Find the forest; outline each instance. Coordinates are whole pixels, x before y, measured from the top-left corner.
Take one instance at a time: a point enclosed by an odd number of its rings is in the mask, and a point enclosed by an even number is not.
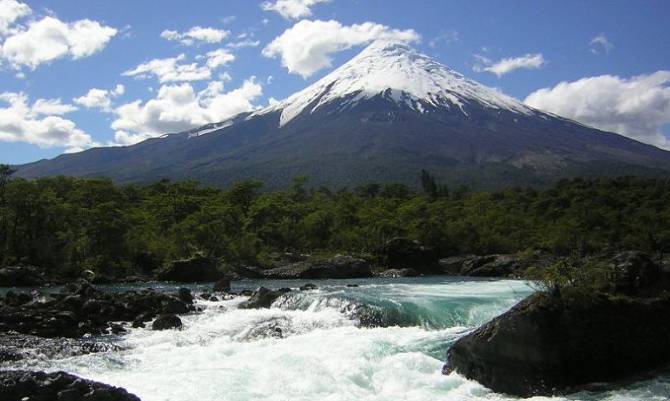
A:
[[[208,188],[193,182],[175,182],[164,180],[147,185],[116,185],[110,180],[57,177],[32,180],[13,178],[11,168],[0,165],[0,265],[25,264],[35,265],[66,277],[75,277],[87,269],[113,278],[150,271],[170,260],[201,254],[232,264],[249,264],[263,267],[274,252],[294,252],[328,255],[339,252],[369,254],[392,238],[401,237],[417,240],[444,255],[510,253],[541,250],[561,255],[585,255],[631,249],[661,254],[670,250],[670,179],[652,179],[631,177],[563,180],[548,188],[511,188],[499,191],[469,191],[466,187],[450,188],[440,185],[426,170],[417,175],[417,190],[396,184],[371,184],[334,191],[324,188],[311,188],[307,178],[298,176],[288,190],[265,192],[261,182],[244,181],[225,189]]]

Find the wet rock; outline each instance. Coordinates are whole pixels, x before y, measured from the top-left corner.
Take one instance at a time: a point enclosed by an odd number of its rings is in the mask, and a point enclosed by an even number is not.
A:
[[[68,284],[60,293],[51,294],[47,297],[29,295],[11,294],[0,300],[0,333],[12,331],[44,337],[80,337],[86,334],[98,335],[110,332],[121,332],[122,326],[114,326],[114,322],[131,322],[137,327],[161,313],[183,314],[195,310],[190,292],[181,291],[178,296],[147,290],[122,293],[108,293],[97,290],[86,281]]]
[[[46,281],[44,271],[34,266],[8,266],[0,268],[0,287],[17,287],[38,286],[43,285]]]
[[[164,330],[176,328],[182,328],[182,323],[181,319],[177,316],[173,314],[162,314],[157,317],[152,324],[152,330]]]
[[[188,259],[178,260],[170,262],[163,271],[158,274],[157,278],[163,281],[188,282],[214,282],[224,277],[224,274],[218,269],[218,260],[199,255]]]
[[[9,361],[37,359],[50,358],[48,359],[65,358],[80,355],[102,352],[115,351],[122,349],[119,346],[101,341],[91,340],[78,340],[63,338],[45,338],[15,333],[5,333],[0,336],[0,362]]]
[[[129,393],[124,389],[88,380],[63,372],[48,373],[37,371],[15,370],[11,371],[0,371],[0,399],[10,401],[26,400],[53,401],[89,400],[94,401],[141,401],[138,397]]]
[[[302,291],[314,290],[318,289],[318,286],[312,283],[307,283],[303,285],[299,288]]]
[[[329,279],[360,278],[371,277],[372,273],[370,265],[366,260],[348,255],[337,255],[326,260],[310,261],[303,261],[264,271],[265,278],[278,279]]]
[[[182,288],[184,287],[178,289],[178,298],[183,302],[188,304],[193,303],[194,298],[191,292],[188,288]]]
[[[390,240],[376,250],[375,254],[380,258],[383,265],[393,268],[404,268],[411,267],[426,273],[437,271],[438,254],[433,248],[425,246],[418,241],[408,239],[406,238],[398,237]]]
[[[254,291],[248,300],[241,303],[239,306],[240,309],[250,309],[269,308],[274,302],[277,299],[284,294],[291,291],[290,289],[271,290],[264,287],[261,287]]]
[[[415,277],[420,274],[414,269],[410,268],[403,268],[401,269],[389,269],[384,271],[379,274],[379,277],[387,278],[410,277]]]
[[[438,262],[442,273],[453,275],[459,275],[475,277],[523,277],[529,267],[544,268],[558,261],[558,257],[540,252],[536,252],[530,255],[522,256],[514,254],[470,255],[456,256],[440,259]]]
[[[216,292],[230,292],[231,290],[231,283],[230,279],[226,278],[223,278],[218,281],[214,284],[213,291]]]
[[[548,395],[573,391],[584,385],[595,382],[613,382],[670,364],[670,298],[634,298],[591,293],[568,297],[538,293],[521,302],[509,311],[458,340],[449,350],[444,373],[454,370],[496,391],[524,397],[536,395]]]

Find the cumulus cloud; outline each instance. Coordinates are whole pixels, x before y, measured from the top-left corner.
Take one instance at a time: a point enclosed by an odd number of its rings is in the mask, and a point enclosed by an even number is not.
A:
[[[589,43],[591,47],[590,46],[590,51],[595,54],[598,54],[602,52],[608,53],[615,47],[607,38],[604,33],[600,33],[600,34],[592,38]]]
[[[543,54],[537,54],[527,54],[523,56],[510,58],[504,58],[495,63],[485,56],[475,55],[476,63],[473,67],[473,70],[477,72],[490,72],[499,77],[519,69],[538,69],[546,64]]]
[[[207,80],[211,78],[211,70],[206,66],[201,66],[196,63],[182,64],[186,57],[183,53],[176,57],[160,59],[154,59],[139,65],[134,69],[123,72],[122,76],[127,76],[145,79],[153,75],[156,76],[161,83]]]
[[[298,19],[308,17],[312,15],[311,8],[320,3],[327,3],[332,0],[276,0],[274,1],[266,1],[261,4],[261,8],[266,11],[272,11],[276,12],[286,19]]]
[[[76,126],[73,121],[64,118],[61,116],[77,109],[75,106],[63,104],[60,99],[39,99],[31,105],[27,95],[23,93],[5,92],[0,94],[0,141],[11,142],[25,142],[44,147],[64,146],[70,151],[77,151],[95,145],[91,137]]]
[[[117,33],[117,29],[102,25],[98,22],[86,19],[68,23],[61,21],[54,17],[48,16],[38,20],[32,21],[26,27],[14,29],[4,42],[0,50],[0,56],[18,70],[21,66],[26,66],[34,70],[41,64],[64,57],[69,56],[73,59],[78,59],[92,55],[102,50]]]
[[[186,46],[190,46],[199,43],[204,43],[213,44],[222,42],[230,33],[229,31],[207,27],[194,26],[189,31],[181,33],[177,31],[169,30],[164,30],[160,36],[166,40],[177,41]]]
[[[235,56],[231,53],[225,49],[219,49],[212,51],[208,52],[204,57],[200,56],[201,58],[205,58],[207,67],[214,69],[219,67],[224,66],[235,60]]]
[[[298,74],[305,78],[324,68],[330,67],[332,60],[331,55],[354,46],[364,45],[378,39],[385,39],[406,42],[418,41],[420,37],[418,33],[413,30],[402,30],[392,29],[384,25],[368,22],[346,26],[335,20],[326,21],[316,20],[303,20],[286,30],[263,49],[262,53],[265,57],[280,58],[283,66],[287,68],[290,73]]]
[[[125,87],[120,84],[113,89],[109,90],[93,88],[88,91],[86,95],[73,99],[73,102],[90,109],[99,109],[108,112],[112,111],[112,99],[122,95],[125,91]]]
[[[253,77],[247,80],[238,88],[225,93],[223,81],[213,81],[203,90],[197,93],[189,83],[165,85],[160,88],[155,98],[145,102],[139,100],[117,107],[115,111],[117,118],[112,124],[115,134],[116,144],[127,145],[139,142],[145,139],[168,133],[178,132],[199,127],[208,123],[221,121],[240,113],[257,109],[253,102],[262,95],[262,87]]]
[[[0,35],[7,33],[10,27],[14,22],[23,17],[29,15],[32,11],[28,5],[19,2],[15,0],[0,0]]]
[[[661,129],[663,125],[670,123],[670,71],[659,71],[651,74],[637,76],[627,79],[609,75],[605,75],[580,79],[572,82],[562,82],[552,88],[541,89],[532,93],[525,99],[525,103],[533,107],[555,113],[607,131],[612,131],[646,143],[652,144],[670,150],[670,143],[662,133]]]

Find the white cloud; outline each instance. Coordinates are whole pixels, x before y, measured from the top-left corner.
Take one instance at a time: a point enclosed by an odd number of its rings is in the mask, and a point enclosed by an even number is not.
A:
[[[444,32],[430,40],[429,45],[430,47],[434,48],[440,43],[444,43],[448,44],[460,42],[460,35],[457,31],[453,30],[452,31]]]
[[[186,83],[171,85],[165,85],[160,88],[155,98],[143,103],[139,100],[117,107],[115,111],[117,118],[112,124],[115,134],[116,144],[127,145],[164,134],[178,132],[198,127],[211,122],[219,122],[242,112],[254,110],[256,106],[252,103],[262,94],[262,86],[253,77],[244,81],[241,87],[225,93],[223,81],[212,81],[206,89],[197,93],[190,84]]]
[[[77,109],[73,106],[64,104],[58,99],[39,99],[30,105],[26,93],[5,92],[0,94],[0,141],[11,142],[26,142],[43,147],[64,146],[70,151],[75,151],[95,145],[91,137],[76,126],[73,121],[64,118],[61,116]]]
[[[95,108],[110,112],[112,109],[112,98],[120,96],[125,92],[125,87],[120,84],[111,90],[93,88],[88,91],[86,95],[73,99],[74,103],[78,104],[90,109]]]
[[[266,11],[274,11],[278,13],[283,17],[287,19],[298,19],[311,16],[312,14],[311,7],[312,7],[320,3],[326,3],[332,0],[276,0],[274,1],[266,1],[261,4],[261,8]]]
[[[213,51],[208,52],[205,57],[207,61],[206,60],[206,64],[210,69],[215,69],[219,67],[224,66],[231,62],[235,60],[235,56],[227,50],[223,49],[218,49]]]
[[[184,64],[180,64],[186,57],[183,53],[178,56],[170,58],[156,59],[141,64],[134,69],[123,72],[122,76],[129,76],[144,79],[154,74],[161,83],[191,81],[207,80],[211,78],[211,70],[206,66],[200,66],[196,63]]]
[[[230,43],[226,45],[229,48],[235,49],[240,48],[254,47],[258,47],[260,45],[260,41],[258,40],[255,41],[251,39],[245,39],[239,41]]]
[[[367,44],[378,39],[387,39],[408,42],[418,41],[421,37],[413,30],[398,30],[370,22],[345,26],[335,20],[321,21],[302,20],[286,30],[263,49],[262,54],[267,57],[280,57],[283,66],[287,67],[290,73],[300,74],[304,79],[324,68],[331,67],[331,54],[356,46]]]
[[[590,51],[595,54],[599,54],[602,50],[603,52],[608,53],[615,47],[607,38],[604,33],[600,33],[600,34],[592,38],[589,43],[591,47]]]
[[[30,14],[32,11],[28,5],[19,2],[15,0],[0,0],[0,35],[8,32],[12,24],[19,19]]]
[[[651,74],[636,76],[629,79],[608,75],[584,78],[571,82],[562,82],[552,88],[541,89],[532,93],[525,99],[525,103],[531,106],[573,119],[604,130],[618,133],[643,142],[670,149],[670,143],[661,132],[662,126],[670,122],[670,71],[659,71]]]
[[[22,66],[27,66],[34,70],[41,64],[60,58],[68,56],[74,59],[78,59],[92,55],[102,50],[117,33],[115,28],[102,25],[98,22],[85,19],[70,23],[63,22],[56,18],[48,16],[39,20],[30,22],[26,28],[14,30],[5,41],[0,50],[0,56],[11,64],[14,68],[18,69]]]
[[[190,46],[200,42],[203,43],[213,44],[222,42],[230,33],[229,31],[206,27],[194,26],[189,31],[181,33],[173,30],[164,30],[160,36],[166,40],[175,41],[179,41],[182,45]]]
[[[63,115],[77,110],[77,107],[72,105],[62,103],[61,99],[37,99],[32,106],[28,116],[33,117],[44,115]]]
[[[489,58],[479,55],[475,55],[477,62],[473,67],[473,70],[477,72],[490,72],[501,78],[501,76],[519,69],[538,69],[545,65],[546,62],[542,54],[527,54],[523,56],[511,58],[505,58],[493,63]]]

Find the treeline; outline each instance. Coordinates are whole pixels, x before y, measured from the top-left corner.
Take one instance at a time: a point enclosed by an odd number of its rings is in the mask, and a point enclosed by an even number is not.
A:
[[[307,179],[297,178],[290,190],[264,193],[259,182],[241,182],[225,190],[203,187],[194,182],[161,181],[150,185],[116,185],[107,180],[57,177],[34,180],[12,179],[9,167],[0,167],[0,265],[21,263],[37,265],[59,274],[75,276],[88,269],[109,276],[117,277],[151,271],[168,260],[200,253],[230,262],[263,265],[272,253],[290,251],[317,254],[340,252],[371,252],[393,237],[407,237],[436,248],[442,255],[504,253],[544,250],[560,254],[585,254],[624,249],[664,252],[670,251],[670,180],[632,178],[562,180],[550,189],[514,188],[492,192],[470,192],[464,187],[451,189],[439,184],[425,171],[417,179],[425,190],[418,193],[405,186],[394,184],[373,184],[333,192],[324,188],[309,188]]]

